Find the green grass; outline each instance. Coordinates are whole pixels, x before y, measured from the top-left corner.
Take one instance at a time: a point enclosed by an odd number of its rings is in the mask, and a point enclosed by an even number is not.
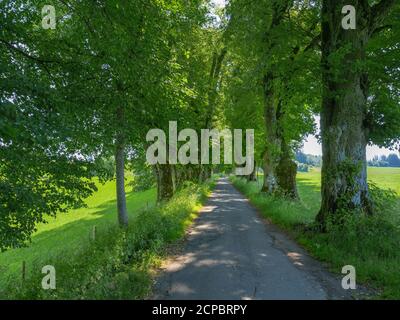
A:
[[[4,285],[4,283],[10,276],[21,270],[22,261],[25,261],[28,269],[29,269],[33,262],[37,260],[45,261],[66,251],[74,251],[89,241],[89,236],[94,226],[96,226],[98,232],[102,232],[117,222],[115,187],[115,181],[111,181],[104,184],[97,183],[98,191],[86,200],[87,207],[69,211],[68,213],[60,214],[55,218],[49,218],[47,224],[40,224],[37,231],[32,238],[32,242],[28,247],[10,250],[0,254],[0,285]],[[156,190],[152,189],[144,192],[135,193],[131,192],[131,188],[127,184],[127,206],[130,220],[139,211],[147,205],[154,206],[156,197]]]
[[[369,168],[368,169],[368,174],[369,180],[370,180],[375,183],[379,186],[383,188],[388,188],[392,189],[397,192],[398,195],[400,195],[400,168],[376,168],[371,167]]]
[[[315,257],[330,264],[332,271],[339,273],[344,265],[352,265],[356,267],[357,275],[357,280],[380,289],[379,297],[400,299],[400,252],[399,248],[400,240],[400,197],[397,201],[397,206],[392,207],[389,212],[384,211],[380,212],[374,217],[370,218],[364,217],[349,217],[345,227],[332,227],[327,234],[322,234],[311,231],[307,226],[312,226],[320,205],[320,171],[316,168],[309,172],[298,174],[298,187],[301,200],[296,202],[260,194],[262,176],[257,183],[248,183],[242,179],[233,178],[233,182],[242,192],[248,196],[253,204],[260,208],[264,215],[286,230]],[[368,168],[368,179],[381,188],[394,190],[400,196],[400,168]]]
[[[129,228],[125,231],[117,226],[115,195],[115,182],[109,182],[104,185],[99,185],[99,191],[86,200],[88,207],[75,210],[51,220],[48,224],[39,226],[29,247],[13,250],[0,254],[0,263],[4,270],[1,276],[0,299],[141,299],[150,293],[154,267],[158,266],[165,254],[169,244],[183,237],[186,228],[190,224],[208,193],[212,183],[201,185],[189,184],[175,195],[172,200],[161,206],[155,206],[156,191],[153,189],[139,193],[128,192],[127,200],[130,222]],[[41,270],[44,265],[52,265],[56,268],[57,290],[43,290],[40,285],[43,277]],[[26,281],[21,281],[21,262],[26,260],[27,268]],[[90,240],[90,234],[95,224],[97,228],[96,241]]]
[[[305,173],[301,172],[297,174],[298,189],[302,204],[308,209],[307,217],[308,216],[313,219],[319,209],[321,200],[320,193],[321,177],[320,168],[314,168],[309,172]],[[396,192],[399,196],[398,205],[397,207],[399,214],[400,219],[400,168],[384,168],[368,167],[368,180],[383,189],[390,189]]]

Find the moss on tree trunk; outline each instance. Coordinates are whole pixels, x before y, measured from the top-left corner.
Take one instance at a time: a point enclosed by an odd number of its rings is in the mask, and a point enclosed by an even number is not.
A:
[[[281,155],[276,171],[277,180],[279,191],[282,194],[293,199],[298,199],[299,197],[297,189],[296,177],[297,173],[297,164],[293,161],[289,146],[286,143],[284,138],[282,138],[281,150]]]
[[[320,211],[316,220],[324,227],[329,216],[352,210],[365,213],[371,213],[370,199],[367,181],[366,158],[366,146],[368,142],[368,129],[366,125],[368,89],[368,77],[365,70],[366,48],[371,32],[372,17],[369,5],[365,6],[365,1],[352,1],[357,13],[356,30],[346,30],[342,28],[341,21],[343,16],[339,14],[343,6],[349,4],[345,0],[324,0],[322,12],[322,54],[323,90],[321,120],[321,128],[323,151],[322,180],[322,201]]]
[[[175,190],[175,184],[174,169],[172,165],[168,164],[159,164],[156,166],[157,178],[157,198],[158,202],[162,202],[171,199],[174,194]]]
[[[277,133],[277,122],[275,101],[273,85],[274,78],[272,72],[268,72],[264,78],[263,82],[264,84],[264,116],[266,135],[266,144],[263,159],[264,181],[261,191],[272,195],[277,189],[276,167],[278,163],[280,144]]]

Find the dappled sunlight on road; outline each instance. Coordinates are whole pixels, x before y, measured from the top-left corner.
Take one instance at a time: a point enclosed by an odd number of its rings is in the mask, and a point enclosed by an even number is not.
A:
[[[275,246],[275,240],[267,232],[265,224],[257,215],[255,209],[251,207],[247,199],[237,192],[226,179],[219,181],[216,188],[194,224],[190,229],[184,251],[173,259],[171,263],[165,267],[163,274],[157,281],[155,298],[160,299],[281,299],[285,298],[294,299],[322,299],[327,296],[320,284],[309,275],[297,268],[302,266],[301,255],[293,251],[287,255]]]

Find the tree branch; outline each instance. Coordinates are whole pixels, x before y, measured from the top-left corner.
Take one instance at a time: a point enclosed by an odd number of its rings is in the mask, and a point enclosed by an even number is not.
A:
[[[45,59],[37,57],[35,57],[26,52],[20,48],[15,46],[8,42],[2,39],[0,39],[0,42],[4,44],[9,50],[18,52],[19,53],[25,57],[29,59],[37,62],[42,64],[45,63],[60,63],[60,61],[54,60]]]
[[[394,6],[396,2],[396,0],[381,0],[381,1],[373,6],[372,5],[371,12],[371,17],[370,21],[369,30],[370,34],[373,34],[377,28],[378,28],[382,25],[384,20],[388,15],[390,11]]]
[[[381,32],[382,31],[386,30],[393,29],[393,25],[389,24],[387,25],[383,25],[379,27],[378,27],[372,32],[372,36],[373,36]]]

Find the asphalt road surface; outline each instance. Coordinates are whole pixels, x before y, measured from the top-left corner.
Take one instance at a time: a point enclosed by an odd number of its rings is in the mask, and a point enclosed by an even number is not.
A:
[[[245,299],[349,299],[354,294],[341,288],[341,278],[328,273],[321,264],[310,257],[293,241],[271,224],[262,219],[257,211],[251,206],[246,198],[233,187],[227,179],[221,179],[189,231],[180,253],[170,259],[163,269],[155,284],[153,299],[186,299],[190,300],[211,299],[219,300],[230,299],[236,300]]]

